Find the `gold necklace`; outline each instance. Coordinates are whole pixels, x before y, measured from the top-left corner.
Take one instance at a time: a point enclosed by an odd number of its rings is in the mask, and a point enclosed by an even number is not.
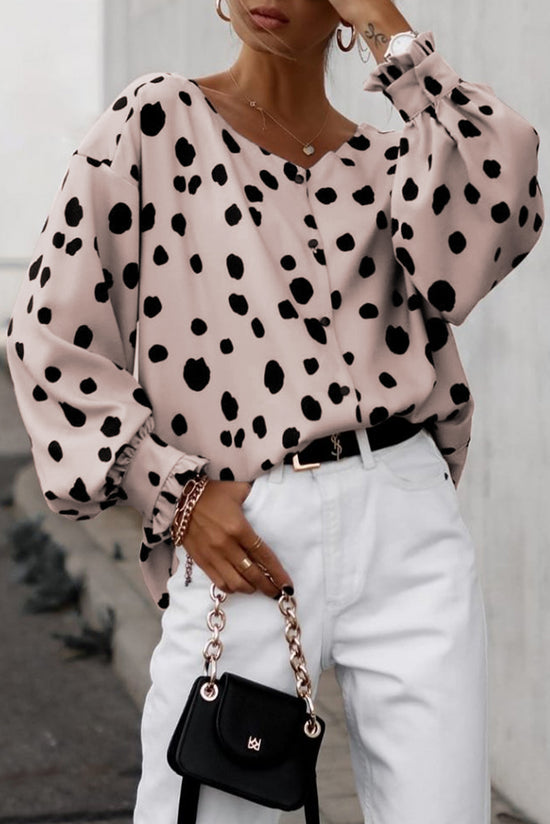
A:
[[[302,145],[302,150],[306,155],[310,156],[315,153],[315,149],[313,142],[319,135],[325,127],[330,111],[330,103],[327,109],[327,113],[321,128],[313,138],[308,142],[305,145],[302,140],[295,135],[281,123],[271,114],[258,105],[257,101],[252,100],[242,93],[245,98],[248,102],[250,107],[256,109],[262,113],[263,121],[263,127],[265,130],[265,114],[272,118],[276,123],[298,142]],[[238,89],[241,89],[230,67],[228,71]]]

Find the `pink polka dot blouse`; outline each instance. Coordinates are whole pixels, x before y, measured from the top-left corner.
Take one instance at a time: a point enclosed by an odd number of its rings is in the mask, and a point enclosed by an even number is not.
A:
[[[422,32],[406,53],[375,66],[363,88],[384,93],[402,115],[402,128],[385,132],[361,122],[354,136],[306,169],[246,139],[223,119],[193,79],[169,72],[146,73],[130,82],[91,127],[72,156],[38,241],[9,322],[7,355],[20,412],[32,443],[33,458],[45,499],[52,510],[70,519],[89,519],[114,504],[131,505],[144,517],[139,558],[146,586],[161,611],[169,605],[166,583],[176,561],[168,530],[183,483],[201,469],[213,479],[250,481],[317,437],[349,429],[373,427],[395,415],[426,424],[449,465],[452,482],[459,483],[470,438],[473,402],[452,332],[486,294],[523,261],[540,236],[545,213],[537,175],[538,131],[499,98],[488,85],[463,80],[435,49],[433,32]]]

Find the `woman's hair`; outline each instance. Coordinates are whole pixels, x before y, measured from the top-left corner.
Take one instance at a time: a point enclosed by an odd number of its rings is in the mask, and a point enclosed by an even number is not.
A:
[[[287,48],[279,49],[270,42],[266,42],[262,38],[262,46],[272,53],[291,60],[295,60],[296,58],[289,54]],[[336,28],[330,38],[327,41],[324,54],[324,62],[325,70],[327,69],[335,37]],[[242,0],[232,0],[237,4],[239,4],[245,13],[248,14],[247,8]],[[271,32],[274,39],[279,39],[273,31]]]

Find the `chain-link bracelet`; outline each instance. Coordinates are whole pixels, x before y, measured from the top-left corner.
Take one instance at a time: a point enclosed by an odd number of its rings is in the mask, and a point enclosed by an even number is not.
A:
[[[172,522],[171,531],[171,536],[174,546],[181,545],[189,523],[191,513],[206,485],[209,479],[207,475],[202,475],[198,478],[188,480],[184,487],[180,496]]]
[[[208,478],[205,473],[198,473],[193,477],[188,479],[182,489],[172,520],[171,535],[173,542],[177,543],[179,538],[183,538],[183,532],[179,535],[182,516],[186,507],[187,502],[191,492],[195,490],[199,484],[203,487]]]
[[[195,479],[190,479],[185,485],[179,499],[171,526],[171,537],[174,547],[182,544],[183,539],[187,530],[193,509],[205,488],[209,480],[208,475],[204,474]],[[185,587],[191,583],[193,560],[191,556],[187,552],[186,556],[185,575]]]

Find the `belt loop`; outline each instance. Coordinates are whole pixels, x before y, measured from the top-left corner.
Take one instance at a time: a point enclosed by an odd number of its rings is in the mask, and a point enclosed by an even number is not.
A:
[[[268,472],[268,480],[271,482],[278,483],[282,482],[284,474],[285,466],[283,459],[280,462],[271,468]]]
[[[367,433],[366,428],[360,428],[355,431],[364,468],[367,469],[371,469],[375,467],[376,463]]]

